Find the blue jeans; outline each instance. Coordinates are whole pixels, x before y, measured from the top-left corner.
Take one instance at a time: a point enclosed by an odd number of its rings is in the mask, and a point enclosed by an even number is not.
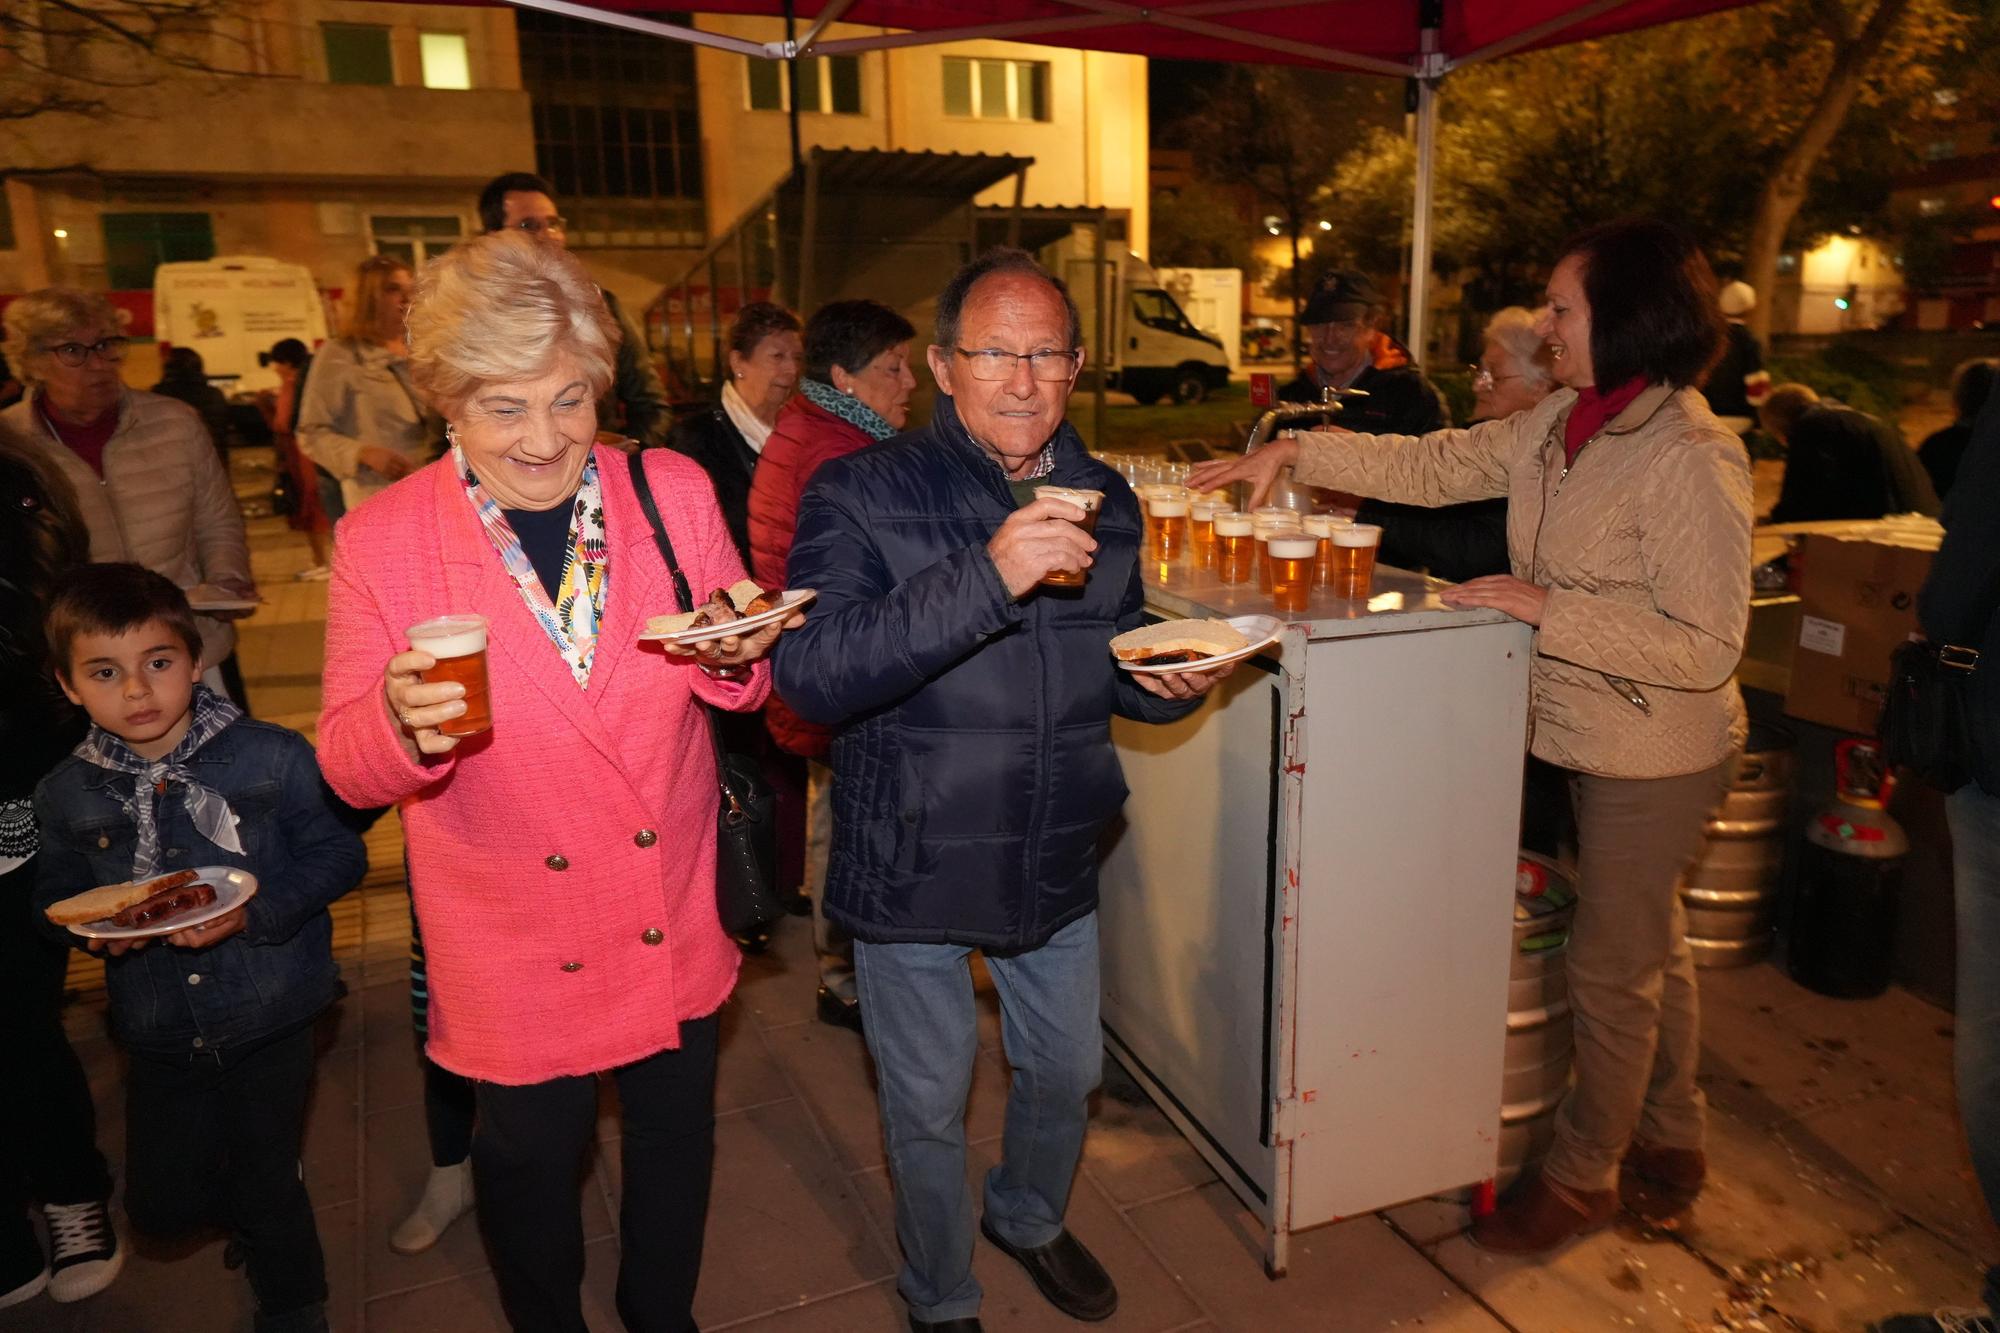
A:
[[[866,1041],[876,1066],[880,1109],[895,1195],[897,1233],[906,1260],[897,1285],[915,1318],[929,1323],[976,1316],[983,1293],[971,1270],[974,1224],[966,1171],[965,1112],[977,1050],[977,1020],[967,946],[856,941],[853,948]],[[1002,1159],[984,1181],[986,1223],[1011,1245],[1034,1248],[1059,1236],[1088,1120],[1087,1098],[1101,1076],[1097,918],[1094,913],[1064,927],[1040,948],[986,960],[1001,1002],[1005,1050],[1014,1071],[1006,1112]]]
[[[1970,783],[1949,797],[1947,811],[1953,838],[1957,926],[1957,999],[1955,1057],[1961,1116],[1978,1182],[1989,1211],[2000,1219],[2000,798]],[[2000,1314],[2000,1268],[1988,1274],[1987,1301]]]

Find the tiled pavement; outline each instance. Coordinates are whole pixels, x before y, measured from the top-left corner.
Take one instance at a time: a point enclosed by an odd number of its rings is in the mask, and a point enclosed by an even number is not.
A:
[[[1951,1103],[1950,1016],[1896,990],[1875,1001],[1837,1002],[1810,995],[1771,965],[1705,975],[1705,1085],[1711,1099],[1712,1186],[1675,1231],[1618,1226],[1539,1263],[1493,1259],[1463,1240],[1464,1208],[1426,1200],[1298,1235],[1287,1279],[1264,1278],[1257,1225],[1162,1117],[1113,1067],[1096,1111],[1069,1218],[1120,1281],[1122,1305],[1106,1332],[1440,1329],[1458,1333],[1599,1333],[1606,1330],[1859,1330],[1886,1312],[1972,1301],[1984,1258],[2000,1250],[1973,1190]],[[893,1284],[896,1251],[868,1062],[857,1037],[813,1021],[813,966],[804,923],[787,921],[767,955],[750,958],[724,1018],[714,1199],[697,1314],[703,1328],[799,1333],[886,1333],[904,1326]],[[327,1023],[304,1164],[327,1252],[335,1329],[385,1333],[471,1333],[504,1328],[476,1228],[461,1222],[432,1253],[405,1259],[387,1249],[386,1232],[415,1197],[428,1165],[401,956],[405,925],[392,820],[371,842],[370,885],[343,902],[342,957],[352,991]],[[141,1243],[120,1281],[94,1300],[62,1308],[43,1299],[0,1315],[0,1329],[229,1333],[249,1327],[249,1290],[213,1240],[170,1251]],[[251,624],[243,649],[257,711],[305,725],[316,705],[317,610],[324,586],[279,581],[300,559],[280,528],[255,523],[258,563],[271,603]],[[585,1303],[593,1329],[612,1330],[619,1178],[616,1109],[608,1106],[581,1191],[590,1253]],[[116,1162],[123,1142],[118,1060],[84,974],[70,1024],[99,1100],[101,1141]],[[975,1260],[994,1330],[1073,1329],[984,1241]],[[985,1032],[969,1117],[976,1173],[995,1153],[1007,1074],[989,987],[982,990]]]

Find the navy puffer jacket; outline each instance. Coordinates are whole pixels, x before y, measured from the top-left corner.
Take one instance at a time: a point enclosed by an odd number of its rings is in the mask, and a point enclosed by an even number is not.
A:
[[[782,635],[775,653],[775,687],[800,716],[839,728],[832,750],[834,829],[825,899],[826,915],[868,942],[950,942],[1003,950],[1030,948],[1096,908],[1098,837],[1127,794],[1108,728],[1113,713],[1146,721],[1171,721],[1196,706],[1151,696],[1115,667],[1106,642],[1143,621],[1138,502],[1118,474],[1091,459],[1067,423],[1058,434],[1052,483],[1105,491],[1094,564],[1080,595],[1038,590],[1017,604],[1010,599],[984,545],[1016,507],[1002,471],[968,438],[945,395],[928,426],[822,466],[802,498],[786,584],[818,591],[804,628]]]

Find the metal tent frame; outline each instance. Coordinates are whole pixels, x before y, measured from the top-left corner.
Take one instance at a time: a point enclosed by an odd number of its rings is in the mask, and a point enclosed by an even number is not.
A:
[[[990,0],[977,6],[941,0],[826,0],[797,37],[763,42],[705,31],[621,8],[644,0],[508,0],[515,5],[753,57],[794,62],[801,56],[847,54],[977,39],[1020,40],[1167,56],[1301,64],[1410,79],[1415,87],[1415,176],[1408,295],[1408,345],[1421,356],[1425,344],[1432,250],[1432,216],[1440,86],[1450,71],[1522,51],[1621,32],[1741,6],[1753,0],[1452,0],[1158,0],[1148,6],[1124,0]],[[1416,47],[1402,55],[1349,49],[1301,34],[1336,30],[1342,18],[1365,14],[1380,27],[1383,14],[1408,9]],[[696,12],[781,17],[791,26],[795,0],[712,0]],[[828,27],[842,20],[906,29],[867,36],[826,39]],[[1508,22],[1538,11],[1546,16],[1507,31]]]

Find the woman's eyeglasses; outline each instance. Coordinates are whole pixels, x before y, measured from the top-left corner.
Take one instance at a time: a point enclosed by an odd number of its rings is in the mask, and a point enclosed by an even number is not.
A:
[[[1504,375],[1496,376],[1490,369],[1480,365],[1468,365],[1467,369],[1471,374],[1471,387],[1476,391],[1489,391],[1495,388],[1498,382],[1514,379],[1523,378],[1518,375]]]
[[[131,339],[121,336],[112,336],[87,344],[76,341],[69,341],[44,348],[65,366],[75,368],[84,366],[91,357],[95,356],[107,364],[119,364]]]

